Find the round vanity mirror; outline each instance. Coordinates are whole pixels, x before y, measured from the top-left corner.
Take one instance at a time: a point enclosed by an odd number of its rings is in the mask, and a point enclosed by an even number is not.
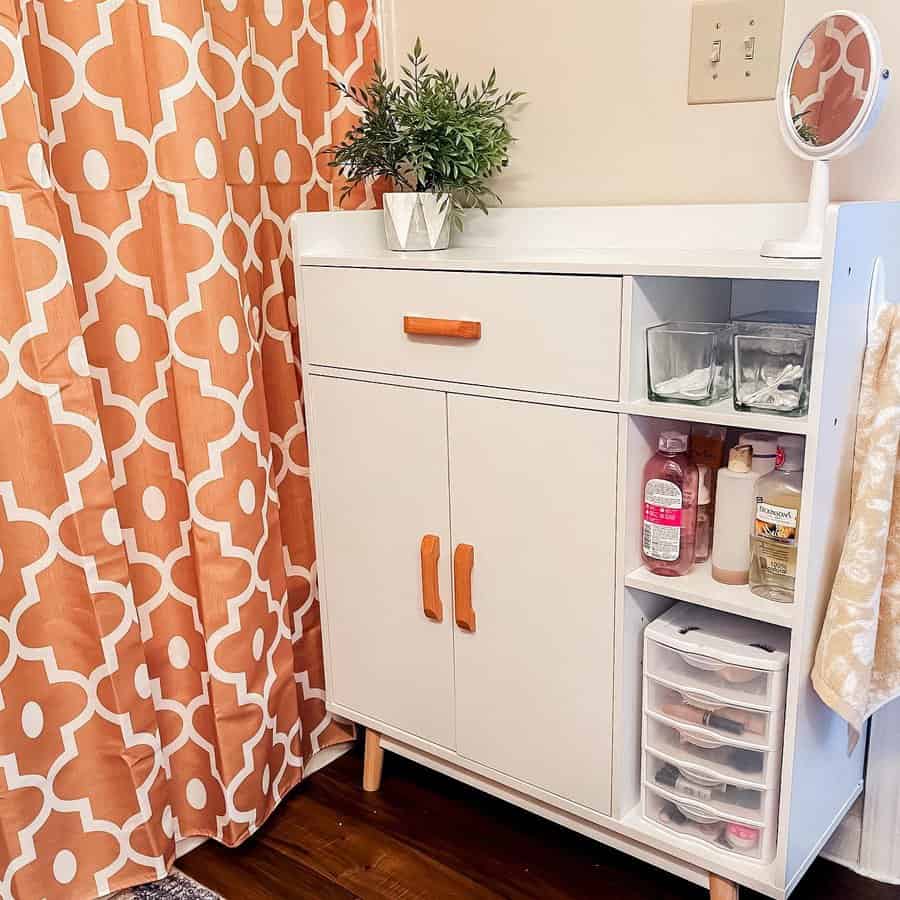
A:
[[[870,21],[856,12],[838,11],[825,16],[805,37],[796,53],[790,70],[780,85],[777,99],[778,115],[782,133],[789,147],[798,155],[813,162],[807,224],[803,233],[796,239],[769,241],[764,244],[761,255],[782,258],[821,258],[825,219],[829,196],[829,161],[847,153],[858,145],[873,126],[885,96],[890,74],[883,64],[880,42]]]

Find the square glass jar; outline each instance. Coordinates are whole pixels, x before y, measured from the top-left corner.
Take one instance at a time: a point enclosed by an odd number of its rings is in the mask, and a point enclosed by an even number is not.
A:
[[[773,413],[789,416],[799,416],[807,413],[813,346],[813,328],[808,326],[781,324],[743,324],[737,327],[734,336],[734,405],[737,410]]]
[[[649,400],[704,405],[726,398],[732,390],[733,372],[733,325],[726,323],[668,322],[647,328],[647,367]]]

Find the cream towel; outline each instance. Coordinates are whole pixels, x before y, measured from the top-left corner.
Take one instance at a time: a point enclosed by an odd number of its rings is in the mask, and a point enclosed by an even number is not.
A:
[[[898,464],[898,440],[900,436],[900,311],[893,305],[882,308],[872,329],[863,367],[855,448],[850,523],[818,647],[811,678],[821,699],[850,724],[850,746],[854,747],[866,720],[879,708],[900,694],[900,468]]]

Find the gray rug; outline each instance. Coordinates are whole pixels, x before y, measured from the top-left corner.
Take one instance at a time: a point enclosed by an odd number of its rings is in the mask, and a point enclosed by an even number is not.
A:
[[[169,876],[159,881],[143,884],[112,895],[108,900],[225,900],[220,895],[190,878],[178,870],[174,870]]]

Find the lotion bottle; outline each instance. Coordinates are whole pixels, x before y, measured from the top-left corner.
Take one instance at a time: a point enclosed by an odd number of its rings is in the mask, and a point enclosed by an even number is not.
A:
[[[749,583],[750,554],[750,530],[754,518],[756,499],[756,485],[760,475],[752,470],[752,446],[741,444],[731,449],[727,468],[720,469],[716,489],[712,559],[712,576],[715,581],[731,585],[745,585]]]

